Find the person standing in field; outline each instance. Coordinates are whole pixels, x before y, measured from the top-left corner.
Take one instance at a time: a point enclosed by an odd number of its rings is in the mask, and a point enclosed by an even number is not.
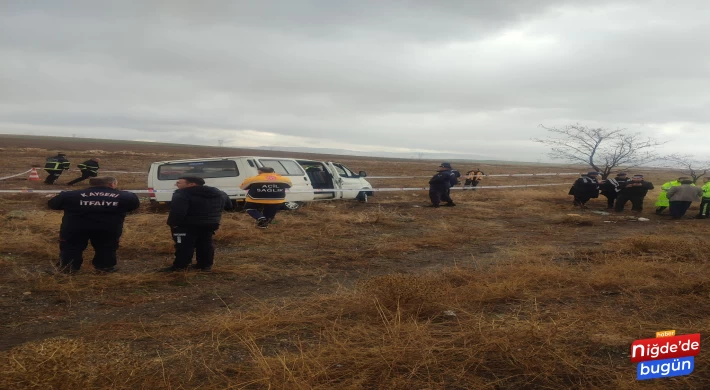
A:
[[[700,206],[699,214],[698,214],[697,218],[702,219],[706,219],[710,217],[710,177],[703,177],[704,185],[702,186],[703,194]]]
[[[598,172],[589,172],[578,179],[575,182],[569,192],[569,194],[574,196],[573,204],[581,208],[586,208],[586,203],[593,198],[598,198],[599,194]]]
[[[292,186],[291,180],[276,173],[273,168],[267,167],[258,167],[258,175],[247,179],[241,184],[240,188],[247,191],[246,200],[244,207],[245,211],[256,221],[258,228],[266,229],[273,221],[277,213],[286,201],[286,190]]]
[[[92,158],[76,166],[81,170],[81,177],[73,180],[67,183],[67,185],[73,185],[87,179],[91,177],[97,177],[98,175],[99,166],[100,158]]]
[[[657,215],[661,215],[665,209],[669,207],[669,200],[667,196],[667,191],[671,188],[675,186],[681,186],[681,180],[686,179],[686,177],[681,177],[676,180],[664,183],[661,188],[661,192],[658,197],[655,203],[656,209],[655,211]]]
[[[231,200],[226,193],[215,188],[206,186],[204,179],[192,176],[179,177],[175,185],[179,189],[174,192],[170,205],[170,212],[166,223],[170,226],[172,237],[175,243],[175,257],[172,265],[158,271],[167,272],[183,271],[189,268],[204,272],[209,272],[214,263],[214,251],[213,236],[220,227],[222,212],[233,208]],[[196,259],[196,265],[192,264],[193,254]]]
[[[632,211],[637,212],[641,212],[643,209],[643,202],[649,190],[654,189],[653,183],[645,181],[643,175],[634,175],[631,180],[624,183],[620,183],[621,190],[617,198],[615,208],[615,212],[622,212],[628,200],[632,203]]]
[[[692,180],[686,177],[685,179],[680,181],[681,185],[672,187],[667,191],[667,195],[669,202],[670,213],[673,219],[679,219],[683,217],[693,202],[700,200],[703,195],[703,189],[694,186]]]
[[[449,194],[450,188],[452,187],[452,183],[457,183],[456,175],[451,172],[451,165],[448,163],[443,163],[437,168],[437,172],[429,182],[430,186],[429,193],[430,199],[432,203],[429,207],[439,208],[442,200],[446,202],[446,207],[453,207],[455,204]]]
[[[126,214],[137,209],[141,205],[135,193],[117,190],[118,181],[112,177],[97,177],[90,179],[88,189],[62,192],[48,201],[49,208],[56,210],[65,210],[60,230],[60,259],[58,267],[61,272],[68,273],[74,273],[79,271],[83,261],[82,254],[90,241],[95,253],[92,263],[96,270],[100,272],[115,272],[117,261],[116,253],[118,248]]]
[[[602,181],[600,186],[601,194],[607,198],[607,209],[614,209],[615,202],[621,189],[621,185],[626,183],[630,180],[625,173],[618,173],[615,178],[609,179]]]
[[[66,169],[67,171],[70,167],[70,161],[66,158],[66,154],[59,152],[56,156],[47,158],[44,169],[48,174],[48,175],[44,182],[46,184],[54,184],[55,182]]]
[[[478,168],[467,172],[465,177],[464,190],[469,188],[475,191],[477,186],[482,179],[485,174]]]

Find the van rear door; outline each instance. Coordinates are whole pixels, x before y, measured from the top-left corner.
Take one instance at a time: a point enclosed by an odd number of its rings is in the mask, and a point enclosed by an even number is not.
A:
[[[287,194],[286,201],[295,202],[312,201],[314,198],[313,188],[307,175],[298,162],[292,159],[264,158],[260,158],[257,163],[261,166],[273,168],[277,174],[287,177],[291,180],[292,184],[291,190]]]
[[[240,173],[236,161],[229,159],[222,159],[220,160],[205,160],[174,162],[167,162],[159,164],[154,169],[158,170],[153,176],[153,184],[152,188],[156,190],[165,190],[176,189],[174,185],[178,178],[184,176],[194,176],[204,178],[206,185],[218,188],[228,193],[232,199],[238,198],[235,194],[238,186]],[[169,201],[172,197],[172,193],[168,192],[155,194],[158,201]]]

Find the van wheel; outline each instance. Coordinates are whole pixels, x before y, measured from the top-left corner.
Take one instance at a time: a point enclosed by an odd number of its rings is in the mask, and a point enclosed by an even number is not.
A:
[[[297,210],[300,208],[301,204],[298,202],[285,202],[282,207],[284,210],[288,210],[292,211]]]
[[[359,192],[356,198],[356,200],[357,200],[362,203],[367,203],[368,201],[368,196],[366,192]]]

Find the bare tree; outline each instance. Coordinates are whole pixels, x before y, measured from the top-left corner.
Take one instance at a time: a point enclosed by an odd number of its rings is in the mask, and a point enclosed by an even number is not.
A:
[[[416,153],[416,155],[418,160],[422,160],[424,156],[424,153],[423,152],[420,152]]]
[[[710,161],[703,161],[695,159],[693,156],[685,155],[671,155],[664,158],[667,163],[666,166],[673,169],[677,170],[681,173],[690,177],[693,179],[693,183],[697,183],[700,178],[707,175],[710,171]]]
[[[638,133],[629,134],[623,129],[612,130],[603,128],[591,128],[577,124],[566,126],[562,128],[539,126],[547,130],[554,135],[544,139],[533,139],[533,141],[547,145],[551,148],[549,155],[552,159],[564,160],[571,163],[581,163],[602,174],[602,178],[606,179],[615,168],[622,167],[629,169],[658,160],[659,156],[655,152],[655,148],[666,143],[649,137],[643,137]]]

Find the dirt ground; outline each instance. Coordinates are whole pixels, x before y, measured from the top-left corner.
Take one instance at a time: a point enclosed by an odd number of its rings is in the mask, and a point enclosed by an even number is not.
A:
[[[638,383],[628,353],[633,340],[654,337],[656,330],[676,329],[679,334],[707,333],[710,290],[707,283],[708,220],[674,220],[653,214],[653,204],[661,184],[679,175],[673,172],[645,171],[657,188],[646,200],[642,223],[630,211],[605,216],[605,198],[591,201],[589,210],[573,209],[566,185],[539,188],[454,191],[457,208],[429,209],[426,192],[381,192],[364,204],[353,201],[316,202],[278,216],[276,225],[262,232],[244,213],[227,213],[215,238],[217,251],[214,273],[155,274],[154,270],[171,263],[172,246],[164,210],[151,208],[146,201],[138,212],[127,217],[119,257],[119,274],[97,275],[91,271],[89,248],[81,274],[74,276],[54,275],[61,213],[46,209],[46,194],[0,194],[0,316],[3,320],[0,335],[0,388],[308,388],[489,389],[546,388],[710,388],[710,371],[701,352],[692,376]],[[0,136],[0,155],[4,162],[0,177],[27,170],[60,149],[75,164],[94,156],[102,157],[102,170],[146,172],[153,161],[214,156],[254,155],[254,151],[204,147]],[[439,162],[298,155],[342,162],[355,171],[366,170],[370,176],[431,175]],[[486,173],[572,172],[581,168],[480,165]],[[488,178],[483,185],[571,183],[575,177]],[[371,179],[375,187],[426,187],[427,179]],[[147,177],[142,174],[117,174],[121,189],[145,189]],[[28,182],[25,175],[0,182],[0,189],[47,189],[42,183]],[[53,188],[60,189],[78,172],[63,175]],[[273,156],[285,153],[263,151],[262,155]],[[477,166],[455,166],[462,172]]]

